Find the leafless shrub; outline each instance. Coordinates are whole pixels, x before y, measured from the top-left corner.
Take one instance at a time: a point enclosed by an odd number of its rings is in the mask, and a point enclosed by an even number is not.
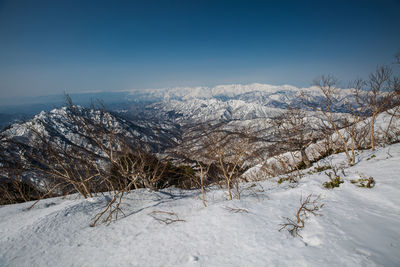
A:
[[[365,123],[366,115],[366,109],[364,105],[360,102],[360,96],[363,94],[362,89],[362,80],[356,80],[352,85],[351,94],[351,98],[355,99],[356,103],[352,103],[345,98],[345,106],[349,113],[344,115],[344,130],[346,134],[350,139],[351,157],[351,161],[350,166],[355,164],[356,149],[358,149],[366,147],[366,141],[368,133],[367,124]]]
[[[323,186],[328,189],[332,189],[336,187],[338,187],[344,182],[341,177],[339,173],[340,171],[342,175],[344,178],[346,175],[345,170],[345,166],[339,165],[335,165],[331,163],[328,165],[327,166],[328,170],[324,172],[326,173],[325,174],[329,179],[329,181],[323,183]]]
[[[165,187],[167,181],[163,179],[163,175],[168,165],[162,163],[161,160],[152,154],[139,148],[135,149],[130,148],[117,159],[111,163],[111,174],[110,181],[111,185],[117,188],[125,188],[129,191],[133,186],[135,189],[144,188],[156,189]]]
[[[399,92],[399,79],[393,73],[392,69],[387,66],[381,66],[376,69],[376,71],[370,74],[368,80],[360,80],[357,82],[358,88],[361,93],[357,95],[358,102],[365,108],[366,112],[370,117],[369,125],[370,145],[372,150],[375,150],[375,124],[377,115],[383,112],[399,105],[400,105]],[[391,121],[388,126],[390,128]]]
[[[111,223],[113,216],[117,221],[119,213],[121,213],[125,216],[123,212],[120,208],[121,203],[124,195],[126,193],[123,189],[119,191],[115,192],[112,193],[112,197],[108,202],[106,206],[102,211],[95,215],[96,216],[92,219],[93,221],[90,225],[90,227],[95,227],[102,218],[102,223]]]
[[[390,117],[390,119],[386,128],[384,131],[385,139],[387,139],[384,141],[388,144],[389,144],[393,142],[398,141],[398,136],[400,136],[400,129],[394,125],[393,124],[394,121],[400,119],[400,104],[392,109],[386,111],[386,112]],[[396,95],[399,99],[400,95],[400,94]],[[400,102],[400,98],[398,101]]]
[[[224,131],[223,129],[219,129],[218,131],[208,134],[207,138],[203,141],[206,149],[208,158],[215,163],[223,177],[228,191],[229,198],[231,201],[233,197],[231,191],[232,186],[235,190],[236,196],[240,200],[240,190],[239,186],[242,175],[246,167],[246,163],[254,157],[254,149],[255,149],[252,137],[250,131],[247,129],[236,129],[233,131]]]
[[[4,178],[0,178],[0,205],[12,204],[21,202],[25,202],[38,199],[41,199],[43,194],[38,190],[31,183],[27,182],[15,177],[11,178],[7,177],[2,177]]]
[[[0,165],[0,205],[31,201],[46,197],[45,190],[39,190],[35,184],[31,180],[24,178],[25,165],[19,154],[15,152],[16,145],[10,141],[1,136],[0,139],[0,156],[1,160]],[[47,197],[52,196],[51,194],[47,194]]]
[[[255,145],[256,139],[249,128],[232,128],[223,123],[211,124],[201,123],[189,129],[179,149],[181,154],[184,154],[187,158],[191,159],[208,167],[207,175],[209,183],[220,183],[222,181],[228,192],[228,197],[231,201],[234,197],[233,190],[236,198],[240,198],[240,188],[239,184],[243,177],[241,176],[250,162],[256,158],[255,153],[256,147]]]
[[[298,232],[305,227],[305,219],[307,219],[310,214],[317,216],[322,215],[318,213],[325,204],[320,204],[321,196],[314,196],[313,194],[309,194],[304,200],[301,196],[300,202],[300,206],[296,214],[296,218],[295,220],[285,217],[286,222],[282,224],[280,230],[286,229],[291,235],[295,237],[297,236],[301,238],[303,237]]]
[[[274,148],[274,154],[281,154],[286,152],[290,152],[292,156],[292,160],[296,162],[295,152],[300,151],[299,160],[306,168],[311,167],[311,162],[306,152],[306,148],[322,136],[319,130],[313,127],[305,111],[301,109],[288,106],[288,108],[281,114],[275,117],[271,122],[271,126],[274,130],[273,134],[275,143]],[[298,169],[298,164],[296,164],[296,169]]]
[[[314,85],[319,88],[322,94],[322,98],[319,105],[310,105],[310,96],[306,94],[302,94],[303,102],[315,111],[321,114],[324,118],[321,122],[321,126],[327,130],[328,134],[335,133],[345,153],[347,158],[348,164],[351,164],[352,159],[349,153],[349,147],[347,141],[347,137],[339,130],[344,127],[344,119],[342,114],[335,112],[335,106],[342,101],[344,96],[340,93],[340,91],[337,87],[337,81],[334,77],[329,75],[330,76],[322,76],[321,78],[314,81]]]

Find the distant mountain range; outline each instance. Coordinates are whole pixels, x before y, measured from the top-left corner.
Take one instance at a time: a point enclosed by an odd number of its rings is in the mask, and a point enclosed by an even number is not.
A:
[[[288,85],[277,86],[265,84],[254,83],[246,85],[235,84],[229,85],[220,85],[213,87],[184,87],[153,89],[148,89],[112,92],[77,93],[69,94],[75,104],[88,107],[90,103],[99,100],[103,101],[109,110],[129,109],[133,105],[141,107],[156,103],[167,103],[173,100],[184,102],[192,100],[204,100],[213,99],[225,102],[231,100],[241,100],[247,103],[256,104],[272,108],[284,108],[289,104],[298,104],[299,101],[298,96],[300,92],[306,92],[317,100],[321,95],[317,87],[299,88]],[[3,113],[2,122],[3,126],[7,120],[4,117],[9,116],[9,122],[13,121],[15,114],[33,117],[32,116],[42,111],[48,111],[63,106],[64,102],[64,95],[48,95],[50,96],[28,97],[0,98],[0,113]],[[342,90],[346,95],[348,90]]]
[[[71,97],[75,104],[89,106],[91,100],[101,99],[114,118],[127,133],[134,133],[139,137],[151,143],[162,143],[162,147],[167,147],[179,141],[182,134],[181,130],[187,125],[200,122],[215,121],[229,122],[231,121],[251,123],[258,123],[258,119],[273,118],[289,105],[302,105],[299,97],[301,92],[306,93],[311,96],[310,105],[314,105],[321,101],[321,94],[318,88],[314,87],[300,89],[289,85],[277,86],[255,83],[247,85],[222,85],[214,87],[198,87],[192,88],[188,87],[138,90],[123,92],[72,94]],[[1,107],[0,122],[3,127],[14,120],[14,125],[8,127],[2,134],[10,137],[25,136],[27,125],[36,124],[40,121],[45,123],[44,130],[51,135],[63,136],[66,141],[73,131],[72,122],[68,121],[65,108],[57,108],[49,111],[49,107],[57,104],[62,106],[63,96],[38,97],[33,104],[21,104],[19,109],[14,105],[7,114],[7,105]],[[38,115],[24,113],[35,104],[46,108]],[[338,102],[335,110],[339,112],[346,112],[344,102]],[[344,100],[349,93],[349,90],[341,89]],[[32,117],[24,122],[28,115]],[[51,104],[47,101],[55,101]],[[55,99],[59,99],[57,103]]]
[[[75,104],[86,104],[86,107],[78,105],[79,115],[83,118],[93,118],[105,127],[109,127],[109,123],[116,127],[121,135],[134,138],[150,147],[154,153],[170,151],[184,138],[187,128],[200,123],[213,122],[223,122],[230,127],[255,126],[262,135],[260,140],[260,147],[266,147],[270,145],[268,141],[261,141],[268,138],[268,121],[280,113],[290,105],[303,105],[299,96],[302,91],[311,96],[309,105],[314,105],[321,101],[321,94],[317,88],[298,88],[286,85],[282,86],[276,86],[257,84],[249,85],[227,85],[212,87],[180,88],[137,90],[129,92],[82,94],[70,95]],[[76,146],[93,151],[100,151],[93,144],[90,139],[84,135],[71,118],[69,108],[63,107],[48,109],[56,104],[36,102],[37,107],[47,107],[36,115],[28,114],[14,115],[19,111],[29,110],[30,105],[21,105],[19,110],[14,106],[14,113],[0,115],[4,125],[8,122],[13,122],[0,132],[0,146],[14,142],[20,144],[6,153],[23,156],[23,152],[17,150],[22,148],[27,151],[35,149],[35,139],[38,133],[49,138],[51,142],[55,142],[61,147]],[[108,122],[102,120],[105,112],[88,107],[91,100],[102,99],[107,109]],[[334,111],[343,112],[345,107],[344,102],[338,101]],[[344,100],[350,90],[341,90]],[[54,96],[47,98],[41,98],[47,101],[54,99]],[[62,95],[58,104],[62,105]],[[2,112],[7,109],[3,105]],[[26,119],[29,115],[33,117]]]

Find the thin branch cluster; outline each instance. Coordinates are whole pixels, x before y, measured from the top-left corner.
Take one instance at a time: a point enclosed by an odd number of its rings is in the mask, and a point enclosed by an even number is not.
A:
[[[302,195],[300,202],[300,206],[296,213],[296,219],[292,219],[285,217],[286,222],[281,225],[280,231],[286,229],[293,237],[297,236],[301,238],[303,237],[298,232],[305,227],[305,220],[311,215],[318,216],[322,215],[318,212],[325,205],[320,203],[321,198],[320,194],[316,196],[310,193],[304,200]]]

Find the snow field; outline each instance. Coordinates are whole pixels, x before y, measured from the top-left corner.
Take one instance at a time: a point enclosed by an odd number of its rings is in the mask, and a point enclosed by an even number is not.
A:
[[[108,225],[89,226],[91,220],[106,204],[108,196],[99,196],[88,200],[82,199],[77,195],[40,201],[32,210],[26,210],[33,203],[24,203],[0,207],[0,266],[328,266],[400,266],[400,143],[373,151],[367,150],[359,153],[357,165],[345,169],[344,183],[338,188],[326,189],[321,184],[329,179],[323,172],[307,175],[301,179],[297,187],[293,188],[286,182],[279,185],[276,178],[256,183],[243,184],[244,191],[240,200],[227,201],[225,189],[209,188],[206,195],[208,207],[203,207],[198,190],[188,191],[169,189],[156,192],[144,189],[130,192],[123,201],[122,209],[126,216]],[[322,216],[310,216],[305,222],[305,227],[300,233],[304,238],[292,237],[286,230],[278,231],[285,216],[294,219],[300,204],[300,198],[312,193],[321,196],[321,201],[324,205],[320,212]],[[163,211],[173,212],[181,220],[167,225],[153,218],[148,213]],[[375,187],[371,189],[357,187],[349,181],[361,177],[373,177],[376,182]],[[345,155],[339,153],[317,163],[321,166],[328,163],[339,164],[345,162]],[[167,218],[167,214],[157,213],[158,218]]]

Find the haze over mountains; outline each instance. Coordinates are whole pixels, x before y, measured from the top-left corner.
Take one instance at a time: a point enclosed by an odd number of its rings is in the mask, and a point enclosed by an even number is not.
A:
[[[69,94],[75,105],[89,106],[91,102],[102,101],[110,111],[122,111],[135,110],[136,114],[152,110],[156,110],[168,114],[176,113],[185,116],[195,116],[201,113],[211,120],[207,112],[213,115],[214,119],[222,118],[231,119],[240,114],[240,118],[268,117],[273,108],[286,108],[288,104],[294,105],[299,103],[297,96],[302,91],[314,96],[316,100],[320,94],[316,88],[299,88],[288,85],[277,86],[273,85],[253,83],[246,85],[235,84],[229,85],[221,85],[213,87],[184,87],[136,90],[116,92],[97,92],[91,93]],[[28,119],[42,111],[48,111],[62,106],[66,103],[62,94],[36,97],[24,97],[0,100],[0,127],[3,128],[13,121]],[[147,112],[147,116],[152,115],[154,118],[154,113]]]

